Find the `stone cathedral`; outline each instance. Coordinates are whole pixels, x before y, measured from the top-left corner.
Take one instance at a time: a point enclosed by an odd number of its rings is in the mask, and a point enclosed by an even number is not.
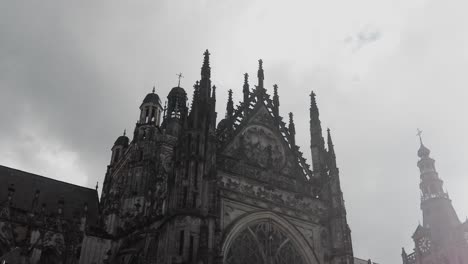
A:
[[[263,63],[259,60],[256,85],[249,85],[249,76],[245,74],[242,88],[243,100],[235,107],[230,89],[224,118],[217,123],[216,102],[216,87],[211,84],[210,53],[205,51],[200,80],[195,83],[190,107],[186,91],[179,85],[171,90],[167,96],[167,104],[163,107],[160,96],[154,90],[146,96],[139,107],[139,117],[130,138],[125,134],[117,138],[111,149],[111,156],[105,177],[100,202],[94,190],[86,189],[88,200],[75,201],[75,214],[65,219],[72,194],[64,192],[59,213],[47,214],[56,224],[50,227],[39,224],[33,246],[31,236],[26,235],[19,253],[27,263],[50,263],[183,264],[352,264],[354,260],[351,239],[332,139],[328,129],[326,144],[323,135],[315,95],[311,93],[310,116],[310,145],[312,156],[312,169],[307,163],[295,140],[296,132],[292,112],[286,125],[279,113],[280,103],[277,85],[273,86],[273,97],[265,89]],[[43,229],[59,239],[60,251],[42,246],[45,240]],[[12,208],[16,197],[10,193],[5,208]],[[9,242],[9,246],[0,247],[5,254],[15,242]],[[47,255],[41,256],[46,248]]]

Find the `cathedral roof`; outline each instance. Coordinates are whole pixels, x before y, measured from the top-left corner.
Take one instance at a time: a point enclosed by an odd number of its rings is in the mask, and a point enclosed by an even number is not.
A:
[[[98,195],[97,190],[71,184],[34,174],[18,170],[0,165],[0,195],[0,203],[7,201],[8,195],[7,188],[13,184],[15,192],[12,196],[12,207],[29,212],[31,211],[34,197],[37,191],[39,191],[38,200],[38,209],[33,211],[40,211],[43,203],[45,205],[46,213],[56,213],[58,209],[58,202],[60,199],[64,201],[63,212],[64,219],[71,220],[79,218],[83,212],[86,203],[88,207],[88,219],[90,224],[96,224],[98,219]]]

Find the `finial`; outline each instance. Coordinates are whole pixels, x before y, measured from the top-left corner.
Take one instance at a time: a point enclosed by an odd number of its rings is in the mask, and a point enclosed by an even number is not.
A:
[[[96,191],[97,191],[99,186],[98,183],[99,185],[98,180],[95,187]]]
[[[234,110],[233,99],[232,97],[233,93],[232,89],[229,89],[228,92],[228,99],[226,111],[226,118],[228,118],[232,117]]]
[[[274,89],[274,95],[276,95],[277,97],[278,93],[278,85],[276,84],[273,85]]]
[[[313,110],[317,110],[316,95],[312,90],[310,95],[311,99],[311,104],[310,109]]]
[[[259,88],[262,94],[264,89],[263,83],[264,79],[263,63],[262,59],[259,59],[259,63],[258,76],[258,90]]]
[[[293,114],[291,111],[289,114],[289,128],[288,126],[290,137],[291,142],[291,147],[294,149],[296,145],[295,142],[295,134],[296,134],[294,121],[293,118]]]
[[[216,96],[216,87],[214,84],[212,87],[212,98],[215,98]]]
[[[126,129],[124,129],[123,136],[126,136]]]
[[[181,78],[185,77],[181,74],[183,73],[180,73],[175,75],[178,76],[178,87],[180,87],[180,84]]]
[[[209,64],[209,58],[210,52],[209,54],[208,48],[204,53],[204,59],[202,68],[201,73],[202,80],[205,79],[210,79],[211,73],[211,72]]]
[[[154,95],[155,91],[155,86],[153,86],[152,92]]]
[[[315,102],[316,93],[315,95],[314,91],[311,91],[311,92],[310,96],[313,101]]]
[[[248,73],[244,73],[244,84],[247,84],[248,86],[248,80],[249,74]]]

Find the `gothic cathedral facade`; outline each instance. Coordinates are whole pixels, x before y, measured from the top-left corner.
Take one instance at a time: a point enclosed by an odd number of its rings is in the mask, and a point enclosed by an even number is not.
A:
[[[189,108],[186,90],[179,86],[172,89],[167,97],[167,106],[163,107],[160,98],[154,90],[145,97],[140,107],[140,115],[131,140],[125,135],[119,137],[112,148],[112,157],[105,176],[100,205],[104,230],[87,233],[82,243],[80,263],[117,263],[126,264],[149,263],[258,264],[262,263],[297,264],[316,263],[353,264],[353,256],[350,229],[347,223],[346,214],[332,140],[329,131],[327,148],[323,137],[315,95],[311,94],[310,129],[313,170],[309,166],[295,142],[295,128],[292,114],[289,115],[289,124],[285,123],[279,113],[278,86],[274,86],[274,96],[268,95],[264,86],[264,73],[261,59],[259,63],[258,83],[252,90],[246,73],[243,86],[243,101],[235,108],[230,90],[225,117],[217,124],[216,101],[216,87],[211,84],[210,54],[206,50],[201,71],[201,79],[195,83],[192,102]]]

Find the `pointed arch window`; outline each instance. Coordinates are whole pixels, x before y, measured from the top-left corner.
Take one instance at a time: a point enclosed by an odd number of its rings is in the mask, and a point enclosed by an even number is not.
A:
[[[289,263],[302,264],[306,263],[297,248],[287,235],[283,232],[270,220],[265,220],[251,225],[240,232],[234,240],[227,252],[225,263],[230,264],[291,264]]]

